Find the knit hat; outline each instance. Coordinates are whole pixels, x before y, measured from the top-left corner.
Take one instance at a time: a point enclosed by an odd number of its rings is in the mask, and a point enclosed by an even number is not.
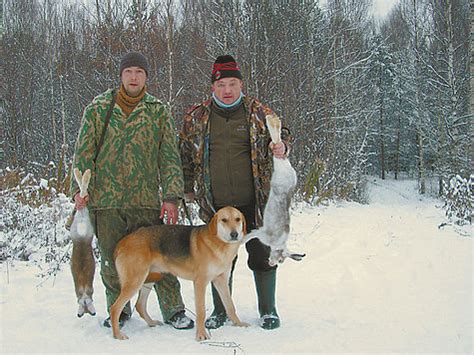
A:
[[[122,75],[123,70],[126,68],[135,66],[138,67],[142,68],[146,73],[148,76],[148,65],[147,60],[143,54],[136,52],[129,52],[122,57],[120,64],[120,75]]]
[[[217,57],[213,66],[211,78],[211,82],[213,83],[217,80],[228,77],[234,77],[242,80],[242,75],[238,66],[234,58],[230,55],[223,55]]]

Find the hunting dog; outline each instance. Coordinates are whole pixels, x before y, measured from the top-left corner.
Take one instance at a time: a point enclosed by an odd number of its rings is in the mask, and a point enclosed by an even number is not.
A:
[[[289,251],[286,245],[289,236],[290,228],[290,215],[289,210],[293,193],[297,183],[297,175],[288,158],[277,158],[273,157],[273,171],[270,183],[270,192],[268,200],[264,210],[263,225],[261,228],[251,231],[248,236],[247,241],[257,237],[265,245],[270,246],[271,250],[269,260],[269,264],[273,266],[284,261],[286,257],[299,261],[306,255],[304,254],[298,254]],[[277,143],[281,142],[281,122],[277,115],[266,115],[266,124],[273,143]]]
[[[95,261],[92,246],[92,240],[94,235],[94,231],[90,220],[88,208],[87,207],[76,211],[70,229],[70,236],[73,243],[73,247],[70,264],[74,282],[78,305],[77,317],[81,317],[86,313],[90,313],[93,317],[96,313],[92,298],[93,292],[93,282],[95,270]],[[80,189],[80,196],[84,198],[88,194],[87,190],[91,176],[89,168],[82,174],[80,170],[76,168],[72,171]]]
[[[119,317],[126,303],[140,290],[136,305],[136,310],[149,326],[158,325],[162,323],[151,318],[146,309],[147,300],[151,287],[145,283],[152,283],[160,280],[163,273],[170,273],[178,277],[193,281],[195,298],[196,318],[196,340],[199,341],[211,338],[205,327],[205,294],[207,285],[212,282],[218,291],[230,320],[237,326],[249,326],[238,318],[231,296],[228,283],[232,262],[236,256],[240,245],[245,242],[246,224],[243,214],[238,210],[232,207],[224,207],[215,214],[209,224],[195,227],[184,225],[158,225],[141,228],[123,238],[117,245],[115,252],[115,263],[121,285],[121,292],[115,303],[110,307],[110,313],[113,335],[117,339],[127,339],[126,335],[119,330]]]

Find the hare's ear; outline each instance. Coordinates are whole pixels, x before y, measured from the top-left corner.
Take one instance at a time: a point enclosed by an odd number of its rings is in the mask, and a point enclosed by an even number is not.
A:
[[[84,173],[82,177],[82,188],[86,191],[89,184],[91,177],[91,173],[90,169],[87,169]]]
[[[78,168],[74,168],[74,170],[73,170],[76,181],[77,182],[80,187],[82,183],[82,174]]]

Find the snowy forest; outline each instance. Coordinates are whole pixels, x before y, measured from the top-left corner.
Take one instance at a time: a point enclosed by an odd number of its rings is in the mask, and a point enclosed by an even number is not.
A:
[[[419,193],[436,195],[446,200],[446,213],[459,223],[471,223],[472,214],[473,164],[472,130],[473,104],[470,100],[470,13],[469,0],[400,0],[384,18],[375,17],[371,12],[372,0],[297,1],[293,0],[107,0],[83,1],[61,0],[2,0],[1,57],[3,73],[0,113],[2,118],[1,179],[2,200],[15,195],[15,207],[2,202],[6,211],[55,203],[57,196],[67,190],[69,169],[83,109],[94,97],[108,88],[119,86],[118,67],[122,54],[132,50],[143,52],[150,62],[149,91],[170,105],[179,129],[186,109],[209,95],[211,66],[216,56],[227,53],[234,55],[241,67],[246,93],[256,96],[275,110],[292,132],[292,163],[298,173],[299,183],[296,198],[315,205],[332,198],[366,202],[366,175],[409,177],[417,179]],[[21,221],[3,210],[2,228],[17,228]]]

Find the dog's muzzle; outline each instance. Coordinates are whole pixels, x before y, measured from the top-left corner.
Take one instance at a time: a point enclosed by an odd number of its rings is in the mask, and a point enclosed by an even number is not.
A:
[[[239,234],[237,231],[232,231],[230,234],[231,240],[234,241],[238,240]]]

